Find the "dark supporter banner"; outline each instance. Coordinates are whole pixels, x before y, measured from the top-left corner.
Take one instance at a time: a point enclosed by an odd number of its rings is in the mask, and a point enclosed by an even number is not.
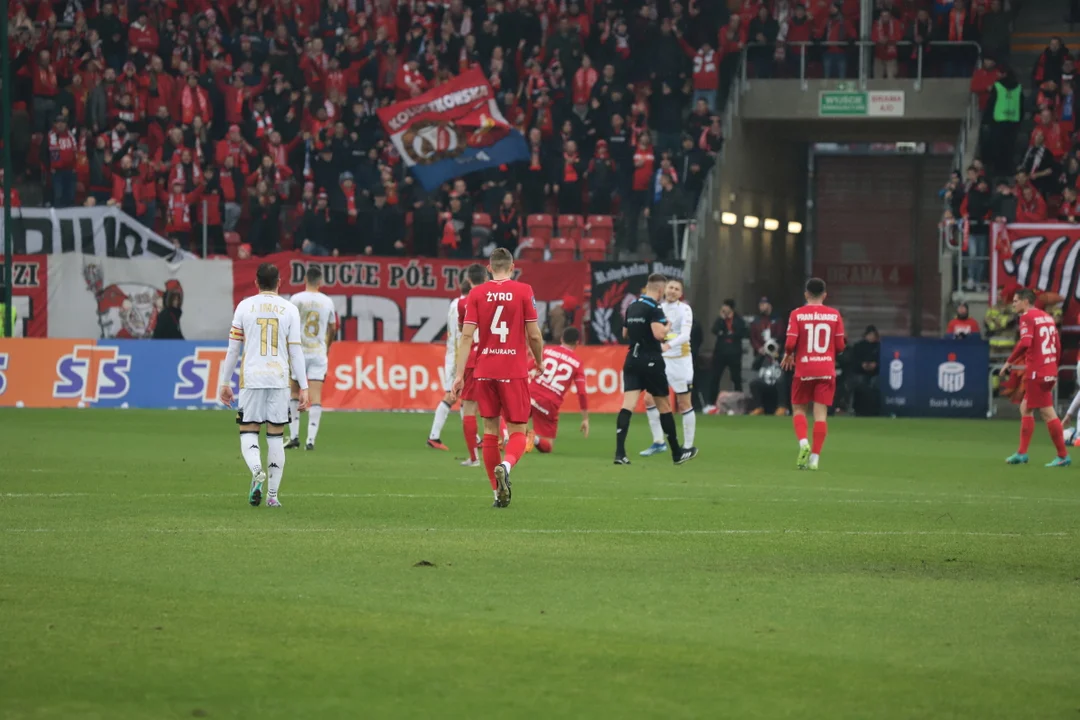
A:
[[[341,323],[344,340],[431,343],[445,340],[446,320],[450,299],[459,296],[464,270],[473,260],[451,260],[360,257],[352,258],[317,258],[294,253],[281,253],[272,256],[233,261],[233,304],[256,292],[255,275],[261,262],[274,262],[280,270],[282,279],[281,294],[288,295],[303,290],[305,270],[312,265],[321,267],[324,277],[323,291],[334,301]],[[517,279],[532,286],[536,297],[540,324],[544,325],[549,307],[560,304],[564,297],[582,298],[589,279],[589,264],[584,262],[544,263],[516,263]]]
[[[169,240],[163,238],[114,207],[78,207],[62,209],[36,208],[12,208],[12,223],[13,246],[16,255],[69,253],[76,252],[91,255],[124,258],[158,258],[189,257],[189,253],[177,250]],[[0,217],[0,232],[4,226]]]
[[[403,160],[427,190],[433,190],[441,184],[463,175],[529,158],[528,148],[522,134],[511,127],[498,107],[493,89],[480,69],[474,68],[414,98],[377,110],[380,121]]]
[[[882,397],[882,409],[885,414],[914,417],[959,417],[986,418],[989,406],[988,370],[989,366],[989,344],[977,338],[949,339],[906,337],[882,337],[881,344],[879,383]]]
[[[991,277],[991,304],[995,303],[1002,289],[1022,287],[1059,294],[1064,299],[1063,324],[1067,330],[1080,330],[1080,226],[1063,224],[1011,224],[1006,226],[997,224],[992,228],[991,249],[993,257]]]
[[[616,344],[622,342],[622,327],[626,309],[640,294],[650,274],[656,272],[671,278],[684,279],[684,269],[681,264],[600,261],[589,263],[591,285],[592,317],[588,342],[592,344]]]

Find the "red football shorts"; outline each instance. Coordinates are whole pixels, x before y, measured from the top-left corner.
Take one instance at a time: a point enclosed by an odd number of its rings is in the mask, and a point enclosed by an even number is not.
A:
[[[466,401],[476,401],[475,392],[474,368],[466,367],[463,376],[464,383],[461,395],[461,400]]]
[[[524,424],[528,422],[531,407],[528,378],[505,380],[479,379],[474,380],[474,399],[478,402],[481,418],[491,418],[504,417],[509,423]]]
[[[536,436],[550,440],[555,439],[557,433],[559,414],[559,408],[544,400],[534,399],[532,402],[532,415],[533,429]]]
[[[802,379],[795,377],[793,381],[791,393],[791,402],[795,405],[807,405],[811,402],[828,406],[833,404],[836,386],[836,378]]]
[[[1038,409],[1054,406],[1053,390],[1056,384],[1056,375],[1052,371],[1042,370],[1032,372],[1026,379],[1026,386],[1024,400],[1028,409]]]

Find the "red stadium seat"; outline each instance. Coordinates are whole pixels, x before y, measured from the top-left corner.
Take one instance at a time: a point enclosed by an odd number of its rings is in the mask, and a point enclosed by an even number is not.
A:
[[[227,256],[233,259],[237,259],[240,242],[240,235],[235,232],[225,232],[224,235]]]
[[[492,221],[491,216],[486,213],[478,212],[473,214],[473,226],[486,228],[490,230],[492,226]]]
[[[558,218],[558,235],[562,237],[571,239],[575,241],[580,241],[583,236],[584,218],[579,215],[560,215]]]
[[[574,261],[576,257],[576,241],[568,237],[557,237],[553,238],[549,246],[551,253],[551,261],[560,262]]]
[[[587,236],[593,238],[603,240],[605,248],[612,245],[614,235],[614,226],[612,217],[605,215],[591,215],[586,220],[583,236]]]
[[[595,260],[598,261],[606,259],[608,245],[603,239],[595,237],[584,237],[579,244],[580,255],[582,260],[589,261]]]
[[[490,241],[491,237],[492,220],[490,215],[478,212],[473,214],[472,236],[473,252],[474,256],[478,255],[480,249]]]
[[[554,225],[552,216],[547,214],[536,214],[527,216],[527,234],[534,238],[541,239],[546,243],[551,240],[554,234]]]
[[[543,261],[547,245],[547,241],[541,238],[531,237],[524,237],[519,245],[517,255],[519,259],[530,261]]]

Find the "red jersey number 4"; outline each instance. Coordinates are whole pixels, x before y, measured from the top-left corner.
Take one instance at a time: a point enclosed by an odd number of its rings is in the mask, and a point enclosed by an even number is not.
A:
[[[477,331],[477,353],[474,376],[479,379],[519,379],[528,377],[528,360],[527,323],[537,321],[537,311],[532,289],[529,285],[512,280],[490,281],[471,290],[466,301],[464,324],[476,325]]]
[[[843,321],[837,310],[821,305],[808,305],[791,312],[789,319],[786,344],[788,351],[795,353],[795,376],[802,379],[821,378],[835,378],[836,355],[844,349],[845,341]]]

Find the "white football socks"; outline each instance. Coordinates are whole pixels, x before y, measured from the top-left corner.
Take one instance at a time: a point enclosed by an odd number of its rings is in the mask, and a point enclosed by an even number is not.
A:
[[[294,398],[290,400],[290,422],[289,426],[290,434],[290,439],[298,439],[300,430],[300,422],[299,399]]]
[[[321,404],[316,405],[311,405],[308,412],[309,421],[308,425],[306,443],[314,443],[318,432],[319,424],[321,420],[322,408]]]
[[[282,478],[285,461],[284,441],[282,435],[267,435],[267,450],[268,498],[276,498],[279,486]]]
[[[686,448],[694,447],[694,442],[696,431],[696,415],[693,407],[682,413],[682,424],[684,437],[683,440],[683,446]]]
[[[240,442],[242,455],[253,476],[262,469],[261,454],[258,432],[240,432]]]
[[[800,448],[809,446],[809,442],[808,439],[800,439],[799,442]]]
[[[429,437],[430,440],[441,440],[441,433],[451,411],[451,406],[444,401],[439,403],[436,409]]]
[[[664,436],[660,420],[660,413],[656,406],[646,407],[646,411],[648,423],[652,436],[652,440],[653,444],[665,444]]]

